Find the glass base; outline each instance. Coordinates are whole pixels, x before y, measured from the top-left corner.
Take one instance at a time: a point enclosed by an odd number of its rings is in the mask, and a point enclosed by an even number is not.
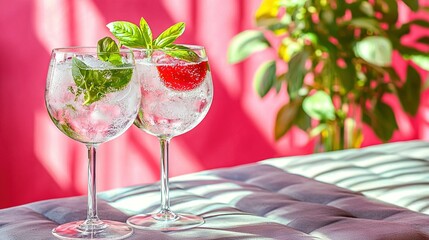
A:
[[[131,217],[126,222],[133,227],[139,229],[155,230],[162,231],[175,231],[188,229],[196,227],[201,225],[205,222],[203,218],[195,215],[187,214],[175,214],[170,212],[169,214],[173,214],[174,217],[170,218],[171,219],[166,219],[165,215],[160,213],[144,214],[138,215]]]
[[[132,235],[133,231],[131,227],[124,223],[114,221],[102,220],[101,223],[93,226],[89,225],[84,225],[85,221],[80,221],[72,222],[61,225],[57,227],[52,230],[52,234],[56,237],[62,239],[66,239],[70,240],[75,239],[90,239],[109,240],[113,240],[124,239]]]

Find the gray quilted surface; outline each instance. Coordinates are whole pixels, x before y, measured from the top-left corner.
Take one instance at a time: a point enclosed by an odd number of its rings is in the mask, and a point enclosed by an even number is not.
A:
[[[429,214],[429,143],[421,141],[410,141],[406,142],[399,142],[369,147],[361,149],[357,149],[304,156],[288,157],[263,161],[263,163],[283,169],[289,172],[301,175],[362,193],[370,197],[411,209],[412,210],[424,213]]]
[[[351,162],[353,158],[365,160],[369,150],[359,150],[272,160],[231,168],[208,171],[174,178],[171,193],[173,210],[201,214],[206,220],[205,224],[195,229],[173,232],[162,232],[137,230],[129,239],[284,239],[292,240],[321,239],[346,240],[418,240],[429,239],[429,216],[367,197],[362,194],[287,172],[291,166],[301,169],[298,165],[308,163],[303,169],[313,169],[315,174],[311,177],[321,178],[325,173],[332,173],[327,168],[312,166],[311,161],[324,158],[341,159]],[[33,239],[54,239],[50,232],[52,228],[64,222],[83,219],[85,215],[85,197],[74,197],[38,202],[7,209],[0,210],[0,240]],[[100,194],[100,218],[124,221],[133,214],[155,211],[159,203],[159,192],[157,184],[116,189]],[[371,149],[390,153],[389,145]],[[401,145],[404,152],[411,153],[410,149]],[[413,150],[419,143],[408,145]],[[331,175],[340,179],[339,173]]]

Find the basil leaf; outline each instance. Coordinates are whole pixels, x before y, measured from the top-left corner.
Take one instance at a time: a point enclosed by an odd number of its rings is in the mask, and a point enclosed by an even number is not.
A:
[[[146,42],[140,29],[138,26],[132,23],[123,21],[116,21],[110,23],[106,25],[109,29],[112,34],[119,40],[121,44],[127,46],[127,47],[138,48],[147,48],[150,44]]]
[[[99,40],[97,46],[97,51],[99,59],[100,59],[104,61],[112,63],[114,65],[118,65],[122,64],[122,58],[120,54],[119,53],[119,48],[116,43],[113,39],[109,37],[105,37],[105,38]]]
[[[84,88],[85,83],[85,79],[88,78],[90,73],[84,69],[88,68],[88,66],[83,62],[75,57],[73,57],[72,60],[72,75],[76,85],[77,85],[78,88]]]
[[[90,67],[80,60],[73,56],[72,63],[72,75],[75,82],[78,88],[84,95],[84,101],[83,105],[89,105],[99,100],[105,96],[106,92],[103,88],[99,87],[103,84],[104,79],[100,79],[101,74],[99,74],[98,70],[91,70]]]
[[[140,28],[142,35],[143,38],[146,44],[146,48],[151,49],[152,47],[152,40],[153,42],[152,32],[148,24],[144,18],[142,17],[140,20]]]
[[[164,50],[164,51],[166,54],[176,58],[190,62],[198,62],[196,61],[200,60],[200,56],[191,49],[185,46],[181,45],[173,45],[175,44],[171,45],[168,47],[172,49],[171,50],[169,49]]]
[[[132,75],[133,70],[131,65],[126,65],[124,64],[117,67],[126,67],[124,68],[102,69],[92,69],[82,61],[74,57],[72,60],[72,75],[75,82],[78,88],[76,95],[77,96],[83,93],[84,101],[83,105],[89,105],[103,98],[108,93],[118,91],[122,89],[130,82]]]
[[[110,75],[108,81],[105,82],[105,87],[107,88],[107,92],[111,92],[118,91],[123,89],[127,86],[131,79],[133,71],[132,65],[124,65],[126,64],[119,66],[122,68],[118,69],[102,70],[105,74]]]
[[[66,122],[67,123],[59,123],[61,122],[53,117],[54,116],[49,115],[51,119],[58,128],[64,133],[68,136],[74,139],[79,139],[80,137],[73,129],[70,125],[70,124]]]
[[[169,45],[175,41],[180,35],[182,35],[185,29],[185,23],[181,22],[179,22],[170,27],[160,34],[153,42],[154,48],[163,48]]]

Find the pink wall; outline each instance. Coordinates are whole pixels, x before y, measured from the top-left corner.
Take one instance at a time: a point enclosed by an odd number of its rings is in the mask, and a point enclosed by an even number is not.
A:
[[[179,20],[187,23],[187,29],[180,42],[204,45],[207,49],[212,70],[215,88],[214,104],[203,122],[193,130],[186,134],[173,139],[171,149],[171,176],[209,169],[249,163],[271,157],[312,153],[312,144],[304,133],[296,129],[279,142],[273,141],[273,126],[276,112],[284,102],[283,98],[272,93],[261,101],[253,91],[251,80],[254,70],[263,59],[269,57],[270,53],[256,55],[242,64],[232,66],[227,63],[226,52],[229,41],[239,31],[252,27],[253,13],[260,0],[130,0],[126,1],[102,0],[16,0],[0,2],[0,185],[0,208],[43,199],[86,194],[86,148],[82,144],[74,142],[58,131],[49,118],[44,105],[44,89],[51,48],[75,45],[95,45],[98,39],[109,34],[105,24],[116,19],[138,22],[140,17],[144,16],[156,34]],[[133,127],[122,136],[100,146],[98,153],[98,185],[100,191],[123,186],[152,182],[158,180],[158,145],[156,139]],[[403,114],[398,118],[402,128],[395,135],[394,141],[423,138],[429,138],[427,124],[429,120],[428,103],[424,102],[418,117],[411,119]],[[363,145],[379,143],[369,131]]]

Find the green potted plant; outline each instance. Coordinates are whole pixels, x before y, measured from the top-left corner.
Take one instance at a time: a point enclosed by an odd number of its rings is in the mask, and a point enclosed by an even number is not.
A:
[[[389,94],[398,98],[404,112],[412,116],[416,114],[419,106],[422,81],[416,67],[421,67],[429,71],[428,52],[403,44],[403,38],[407,36],[413,27],[429,29],[429,22],[421,19],[400,23],[398,19],[398,4],[404,4],[415,13],[422,9],[417,0],[360,0],[342,1],[320,0],[263,0],[255,14],[257,29],[242,31],[232,39],[228,52],[229,63],[238,63],[256,52],[267,49],[276,51],[277,58],[261,63],[254,76],[254,86],[259,96],[263,97],[272,89],[280,93],[285,86],[287,93],[287,101],[277,114],[274,133],[276,139],[282,138],[294,125],[308,132],[313,137],[319,137],[322,150],[329,151],[360,146],[363,138],[361,123],[368,124],[381,141],[389,141],[398,127],[392,107],[384,101]],[[407,66],[405,77],[400,77],[392,64],[393,55]],[[422,37],[416,40],[416,44],[422,44],[423,48],[429,46],[429,37]]]

